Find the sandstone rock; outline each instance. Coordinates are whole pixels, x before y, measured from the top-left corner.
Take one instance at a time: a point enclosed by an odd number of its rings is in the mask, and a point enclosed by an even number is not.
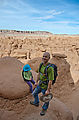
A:
[[[25,119],[30,120],[41,120],[39,119],[44,120],[73,120],[73,116],[72,113],[67,107],[64,103],[59,100],[55,98],[53,98],[50,103],[49,107],[45,115],[46,116],[40,116],[41,106],[40,108],[41,104],[38,108],[27,105],[27,106],[29,109],[29,111],[28,110],[26,115],[26,117],[25,115],[24,120],[27,120]],[[26,114],[26,110],[27,110],[26,108],[25,112]],[[31,113],[29,116],[29,112]]]
[[[73,91],[69,98],[68,98],[67,102],[66,102],[73,114],[73,116],[74,120],[75,120],[79,119],[79,83],[77,83],[78,87],[77,85],[78,88],[74,90]]]
[[[33,70],[37,72],[40,64],[42,62],[42,58],[40,57],[36,58],[35,58],[31,60],[30,60],[27,62],[31,67]]]
[[[17,115],[14,111],[2,110],[0,110],[0,120],[19,120],[19,119]]]
[[[20,61],[15,58],[7,57],[3,57],[5,58],[0,58],[0,96],[5,98],[12,99],[20,98],[28,94],[29,92],[29,88],[28,86],[24,81],[21,74],[22,70],[23,65],[24,66]],[[36,74],[34,71],[33,74]]]
[[[53,98],[50,104],[51,104],[50,107],[50,111],[54,112],[54,113],[58,118],[58,120],[73,120],[73,114],[72,113],[64,103],[55,98]]]
[[[65,100],[64,96],[65,98],[64,94],[68,96],[71,92],[73,90],[71,89],[74,85],[74,82],[71,75],[70,70],[70,66],[68,62],[63,58],[59,57],[60,58],[56,57],[52,57],[52,60],[51,58],[49,62],[57,65],[58,71],[58,76],[55,84],[54,84],[52,92],[54,93],[55,97],[61,98],[62,94],[63,96],[63,98],[61,99]],[[63,91],[64,89],[64,93]]]
[[[55,57],[63,58],[67,58],[68,57],[64,54],[59,54],[61,53],[57,54],[59,53],[53,53],[52,56]]]
[[[27,59],[25,59],[25,53],[27,49],[29,54],[29,51],[31,54],[29,55],[31,60],[36,57],[42,57],[42,53],[46,51],[48,51],[52,54],[51,55],[54,53],[61,54],[61,53],[66,54],[64,55],[66,56],[62,55],[64,56],[54,54],[52,61],[52,63],[55,63],[58,67],[58,73],[59,75],[56,81],[56,84],[54,84],[52,91],[55,97],[57,97],[61,99],[61,100],[66,102],[67,99],[70,95],[74,86],[74,82],[75,82],[75,86],[78,85],[77,82],[79,79],[79,73],[78,75],[79,67],[79,35],[75,36],[63,35],[54,35],[50,37],[49,35],[48,39],[45,35],[45,37],[41,36],[30,36],[35,34],[28,32],[27,30],[27,35],[21,34],[24,32],[14,31],[10,31],[11,35],[10,33],[9,35],[7,29],[3,34],[1,30],[0,39],[0,57],[3,57],[7,55],[11,56],[11,57],[15,55],[16,58],[18,55],[18,59],[21,59],[22,62],[26,64],[27,63]],[[6,77],[9,76],[8,73],[3,76],[3,72],[1,71],[2,69],[2,65],[0,64],[0,77],[0,96],[4,96],[6,98],[7,96],[7,98],[11,99],[14,98],[10,93],[14,94],[14,96],[15,96],[13,86],[14,83],[10,82],[10,80],[12,81],[14,80],[15,83],[16,84],[16,80],[13,78],[18,79],[20,78],[19,75],[14,74],[14,71],[13,73],[13,77],[5,80]],[[36,72],[38,68],[40,62],[38,58],[38,64],[35,63],[36,66],[35,66],[30,63],[33,68]],[[22,88],[25,88],[24,91],[29,91],[29,89],[27,85],[26,86],[22,83],[24,87]],[[3,86],[8,86],[6,85],[9,83],[8,91],[7,93],[6,92],[7,88],[5,87],[5,91],[2,87]],[[16,52],[20,49],[22,52],[22,48],[24,50],[24,54],[19,52],[19,54]],[[23,95],[26,95],[27,93],[28,92],[24,92]],[[8,98],[6,93],[10,94],[9,96]],[[5,69],[2,71],[7,71],[9,68],[7,70]],[[13,87],[9,90],[9,86],[10,88],[11,86]],[[13,88],[13,92],[11,91],[11,93],[10,92],[11,89],[12,90]],[[15,66],[16,69],[16,65],[14,65],[12,67]],[[10,70],[8,71],[13,71],[14,70]],[[4,77],[4,82],[3,81],[2,77],[3,79]],[[18,89],[19,89],[19,85],[17,88]],[[19,79],[18,81],[17,83],[19,83]],[[5,95],[3,94],[1,93],[5,93]],[[77,111],[78,111],[77,107],[76,110]],[[65,61],[64,58],[66,58],[66,59]],[[20,98],[22,95],[21,93]],[[71,108],[74,109],[75,107]],[[64,57],[67,56],[67,57],[68,58]],[[10,72],[11,75],[12,72]],[[28,55],[27,57],[29,58]],[[8,81],[9,79],[9,82],[7,82]],[[11,95],[11,98],[10,97],[10,95]],[[72,98],[71,101],[72,103]],[[7,31],[7,35],[6,33]],[[11,66],[11,64],[9,65]],[[27,86],[27,88],[25,87]],[[76,114],[75,112],[74,114]],[[8,51],[9,50],[11,51]],[[75,88],[74,89],[75,91]],[[19,99],[19,96],[18,97]],[[69,105],[70,107],[70,104]]]

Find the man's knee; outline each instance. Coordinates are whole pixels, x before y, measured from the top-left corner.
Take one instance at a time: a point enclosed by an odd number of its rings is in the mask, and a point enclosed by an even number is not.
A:
[[[33,92],[32,95],[33,93],[33,97],[34,96],[38,95],[39,91],[38,93],[38,88],[36,87]]]

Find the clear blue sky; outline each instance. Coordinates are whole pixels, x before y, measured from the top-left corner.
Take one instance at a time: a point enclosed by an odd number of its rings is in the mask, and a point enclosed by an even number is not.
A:
[[[33,31],[31,30],[38,31],[47,31],[51,32],[55,34],[79,34],[79,0],[0,0],[0,29],[18,30],[28,30]]]

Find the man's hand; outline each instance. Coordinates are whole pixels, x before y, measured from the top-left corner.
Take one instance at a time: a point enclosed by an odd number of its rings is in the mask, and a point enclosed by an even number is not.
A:
[[[38,83],[37,81],[34,85],[34,88],[36,88],[38,84]]]
[[[51,92],[49,90],[46,90],[45,95],[47,95]]]
[[[51,87],[52,83],[52,80],[50,80],[48,84],[48,87],[45,93],[45,95],[48,95],[50,92]]]

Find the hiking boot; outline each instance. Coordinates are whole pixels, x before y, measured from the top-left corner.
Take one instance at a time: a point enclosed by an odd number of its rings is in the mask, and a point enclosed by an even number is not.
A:
[[[30,101],[30,104],[38,107],[39,105],[39,103],[34,103],[34,101]]]
[[[42,111],[40,113],[41,116],[45,115],[45,114],[47,110],[42,109]]]

